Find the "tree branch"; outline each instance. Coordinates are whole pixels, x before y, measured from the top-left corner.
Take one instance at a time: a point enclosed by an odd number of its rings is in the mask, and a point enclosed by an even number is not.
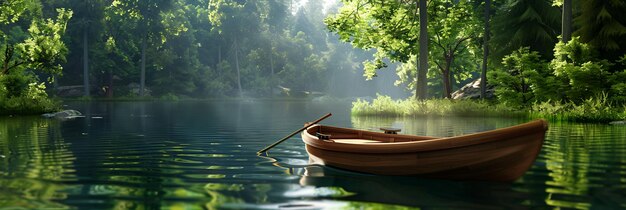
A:
[[[440,64],[440,63],[435,60],[433,61],[441,71],[442,75],[445,70]]]
[[[458,40],[457,41],[454,48],[453,47],[453,51],[456,51],[462,42],[471,38],[469,35],[468,37],[464,37]]]

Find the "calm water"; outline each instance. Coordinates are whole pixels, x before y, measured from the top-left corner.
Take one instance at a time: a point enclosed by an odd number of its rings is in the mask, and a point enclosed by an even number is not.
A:
[[[248,208],[271,209],[279,208],[294,209],[344,208],[349,209],[385,209],[414,207],[428,209],[552,209],[557,207],[580,209],[626,209],[626,126],[552,123],[542,152],[532,168],[520,179],[512,183],[463,182],[404,177],[377,176],[353,173],[325,167],[308,165],[308,157],[300,138],[296,136],[271,150],[268,157],[257,157],[255,152],[300,127],[304,122],[311,121],[328,112],[335,114],[324,122],[328,124],[365,129],[393,126],[403,128],[403,133],[439,136],[453,136],[504,127],[526,121],[522,119],[475,118],[354,118],[349,115],[350,104],[346,102],[248,101],[234,102],[220,102],[70,103],[67,108],[80,110],[87,117],[63,121],[29,117],[0,118],[0,209],[78,208],[83,209],[235,209]]]

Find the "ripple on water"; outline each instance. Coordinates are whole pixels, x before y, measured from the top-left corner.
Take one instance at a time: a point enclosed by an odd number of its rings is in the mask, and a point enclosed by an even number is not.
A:
[[[541,154],[524,177],[512,184],[445,182],[437,180],[409,179],[370,176],[333,169],[332,174],[316,173],[308,169],[308,156],[298,135],[269,150],[268,157],[258,157],[256,152],[288,134],[305,122],[315,118],[316,112],[336,111],[334,117],[327,120],[329,124],[365,128],[400,126],[407,134],[424,134],[436,136],[451,136],[513,125],[526,120],[493,118],[349,118],[349,103],[339,111],[327,106],[317,108],[307,103],[269,103],[264,104],[210,103],[193,103],[131,103],[91,104],[92,113],[104,119],[82,119],[60,122],[35,118],[7,121],[0,120],[0,204],[17,209],[74,208],[95,209],[150,209],[191,208],[224,209],[257,208],[318,209],[322,208],[383,209],[398,208],[394,204],[413,207],[455,209],[477,208],[516,209],[536,208],[617,209],[626,207],[626,127],[581,124],[551,123]]]

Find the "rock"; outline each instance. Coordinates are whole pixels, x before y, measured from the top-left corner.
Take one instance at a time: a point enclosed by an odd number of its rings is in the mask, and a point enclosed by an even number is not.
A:
[[[609,123],[609,124],[614,125],[626,125],[626,120],[622,121],[614,121]]]
[[[81,112],[74,110],[63,110],[63,111],[52,113],[41,114],[43,115],[41,116],[47,118],[66,119],[71,119],[79,117],[83,117]]]
[[[480,99],[480,84],[481,80],[479,77],[479,79],[472,81],[453,93],[452,94],[452,99]],[[489,85],[487,85],[486,94],[486,99],[490,99],[494,98],[494,94],[495,90],[493,86]]]

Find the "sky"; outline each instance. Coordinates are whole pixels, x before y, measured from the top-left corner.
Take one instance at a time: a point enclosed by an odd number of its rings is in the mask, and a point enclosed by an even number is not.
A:
[[[339,1],[340,0],[312,0],[315,1],[324,1],[324,13],[326,13],[327,9],[332,5]],[[297,6],[295,7],[298,8],[299,8],[307,3],[310,0],[293,0]],[[296,13],[297,9],[291,12],[295,13],[294,14]]]

